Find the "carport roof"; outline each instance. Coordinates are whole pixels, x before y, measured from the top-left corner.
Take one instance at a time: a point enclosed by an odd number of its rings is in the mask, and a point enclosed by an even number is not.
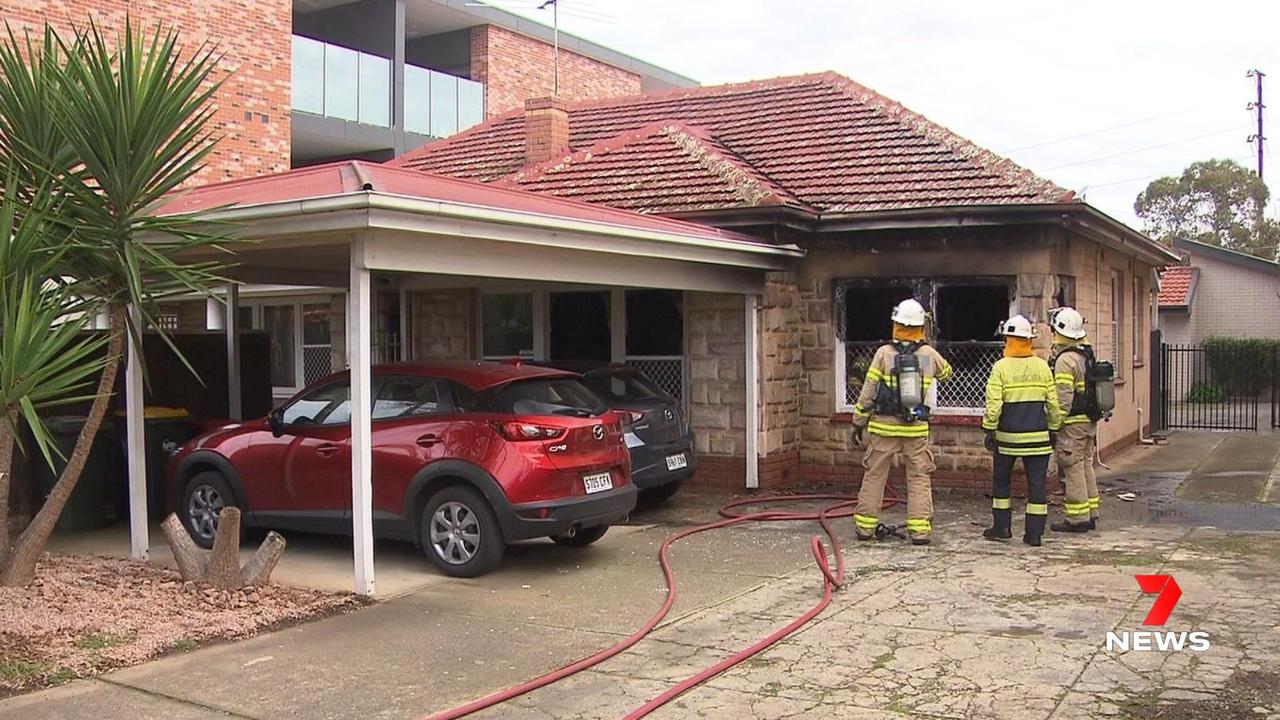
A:
[[[700,239],[762,244],[757,238],[700,224],[654,216],[582,202],[378,164],[353,160],[296,169],[276,174],[211,184],[177,192],[161,207],[165,214],[194,213],[308,200],[367,192],[522,213],[531,215],[610,225],[619,228],[639,231],[669,233]]]

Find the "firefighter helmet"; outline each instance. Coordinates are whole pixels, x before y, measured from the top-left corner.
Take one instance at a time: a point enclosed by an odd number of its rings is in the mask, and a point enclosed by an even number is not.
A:
[[[1063,307],[1058,309],[1051,315],[1050,324],[1056,333],[1068,338],[1076,340],[1083,339],[1086,334],[1083,317],[1077,310],[1071,307]]]
[[[895,307],[891,316],[891,320],[899,325],[916,327],[925,326],[926,314],[922,305],[917,301],[913,299],[908,299],[901,302]]]
[[[1033,326],[1027,318],[1020,314],[1012,317],[1001,324],[999,331],[1000,335],[1024,338],[1029,339],[1035,337]]]

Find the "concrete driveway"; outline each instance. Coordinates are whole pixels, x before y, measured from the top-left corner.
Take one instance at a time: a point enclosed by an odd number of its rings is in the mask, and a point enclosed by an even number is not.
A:
[[[826,718],[1086,718],[1102,716],[1280,718],[1280,513],[1274,504],[1252,502],[1252,516],[1270,532],[1206,526],[1195,513],[1166,513],[1164,504],[1206,502],[1178,495],[1198,468],[1230,473],[1215,464],[1222,437],[1185,435],[1168,448],[1136,450],[1106,475],[1105,531],[1085,537],[1051,535],[1041,549],[985,542],[977,537],[989,516],[982,498],[939,495],[936,543],[916,549],[902,541],[853,544],[849,522],[842,523],[851,583],[818,620],[791,638],[669,704],[653,717]],[[579,551],[538,542],[513,548],[500,571],[478,580],[438,582],[357,612],[231,644],[208,647],[0,704],[0,718],[412,718],[444,709],[544,672],[624,638],[662,601],[663,584],[654,559],[658,545],[673,528],[711,519],[722,498],[686,494],[669,508],[638,518],[651,525],[608,535],[595,547]],[[477,716],[488,718],[617,718],[682,679],[787,622],[815,602],[822,585],[808,553],[809,525],[760,525],[700,535],[673,550],[681,596],[670,617],[648,640],[597,668]],[[1154,597],[1140,593],[1134,574],[1172,574],[1184,593],[1164,631],[1207,631],[1213,646],[1206,652],[1125,652],[1106,649],[1107,631],[1139,631]],[[1110,495],[1126,488],[1139,491],[1136,503],[1121,503]]]

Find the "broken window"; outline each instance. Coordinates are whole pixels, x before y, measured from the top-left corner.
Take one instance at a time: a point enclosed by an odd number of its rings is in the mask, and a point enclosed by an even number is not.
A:
[[[999,323],[1008,317],[1014,293],[1013,277],[947,279],[913,278],[868,281],[856,280],[837,281],[835,291],[837,319],[844,350],[840,365],[847,407],[855,402],[876,349],[891,338],[892,326],[890,318],[893,307],[902,300],[914,297],[930,310],[932,318],[927,334],[930,341],[953,366],[954,374],[949,382],[939,384],[934,407],[965,412],[980,410],[984,405],[985,384],[992,365],[1001,356],[1002,342],[994,335]]]

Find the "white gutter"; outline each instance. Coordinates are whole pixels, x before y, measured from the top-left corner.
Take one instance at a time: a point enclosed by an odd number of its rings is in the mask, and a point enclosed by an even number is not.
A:
[[[559,216],[448,201],[425,199],[367,190],[301,200],[231,207],[200,214],[203,218],[216,222],[244,222],[340,211],[378,209],[560,231],[568,231],[610,237],[646,240],[683,246],[745,253],[751,255],[778,258],[801,258],[805,252],[794,245],[774,245],[724,238],[699,237],[677,232],[643,229],[615,223],[566,218]],[[367,223],[353,223],[354,227],[368,227]]]

